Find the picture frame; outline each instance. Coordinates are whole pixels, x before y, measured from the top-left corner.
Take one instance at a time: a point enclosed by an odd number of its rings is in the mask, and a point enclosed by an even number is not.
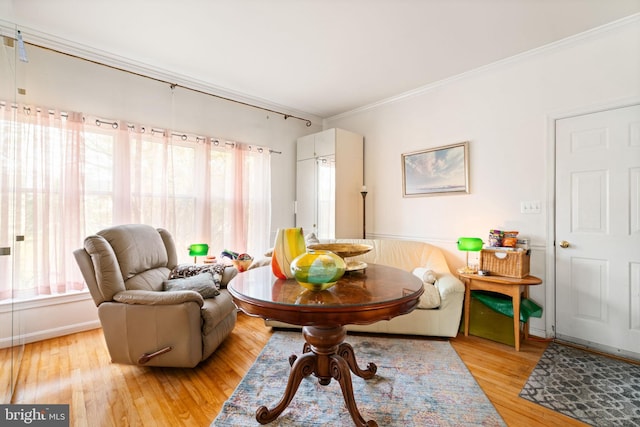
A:
[[[433,196],[451,194],[469,194],[469,141],[453,144],[402,154],[403,197],[414,197]]]

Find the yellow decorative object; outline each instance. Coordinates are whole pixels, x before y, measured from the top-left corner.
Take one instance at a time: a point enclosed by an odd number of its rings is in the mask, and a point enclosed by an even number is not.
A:
[[[304,237],[302,228],[288,228],[284,229],[278,229],[275,241],[271,263],[273,275],[281,279],[285,279],[294,278],[290,268],[291,262],[298,256],[305,253],[306,249]]]
[[[324,250],[311,250],[297,257],[292,261],[290,269],[297,282],[302,286],[313,291],[319,291],[327,289],[334,285],[344,274],[346,267],[344,260],[333,252]]]

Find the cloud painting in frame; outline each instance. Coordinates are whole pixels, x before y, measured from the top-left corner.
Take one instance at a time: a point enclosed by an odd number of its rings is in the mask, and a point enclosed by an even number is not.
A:
[[[408,153],[402,155],[403,181],[403,197],[412,197],[451,194],[469,193],[468,152],[468,141],[445,146]]]

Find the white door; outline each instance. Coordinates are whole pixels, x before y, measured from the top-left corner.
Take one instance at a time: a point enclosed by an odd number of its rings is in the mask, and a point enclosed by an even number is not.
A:
[[[556,232],[555,236],[556,286],[556,337],[609,352],[640,359],[640,105],[557,120],[556,125]]]

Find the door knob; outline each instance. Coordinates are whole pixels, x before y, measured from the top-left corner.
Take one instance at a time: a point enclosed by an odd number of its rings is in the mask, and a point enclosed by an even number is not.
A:
[[[560,247],[563,248],[568,248],[570,245],[570,243],[564,240],[560,242]]]

